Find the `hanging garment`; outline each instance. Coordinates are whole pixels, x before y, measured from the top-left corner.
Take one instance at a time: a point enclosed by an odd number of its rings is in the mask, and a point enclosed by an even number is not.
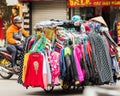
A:
[[[33,39],[35,36],[35,34],[32,35],[26,38],[28,39],[25,40],[24,53],[25,53],[29,52],[30,48],[29,50],[29,44],[32,38]]]
[[[117,46],[117,45],[110,35],[108,31],[103,31],[103,33],[109,42],[110,43],[111,43],[116,46]],[[103,28],[104,30],[104,27]],[[102,29],[102,28],[101,27],[101,29]]]
[[[29,53],[26,53],[24,56],[24,61],[22,71],[22,82],[24,82],[26,74],[27,65],[28,63]]]
[[[109,47],[106,37],[104,35],[100,38],[102,39],[102,43],[103,43],[106,56],[107,60],[107,64],[109,64],[104,67],[106,67],[107,66],[109,70],[108,69],[109,76],[110,77],[106,76],[106,80],[110,81],[108,82],[113,82],[113,77],[112,66],[111,68],[112,64],[112,63],[109,51]],[[99,36],[99,35],[98,34],[98,36]],[[103,59],[104,61],[104,58]],[[106,72],[106,69],[105,70]],[[107,73],[106,74],[107,76]]]
[[[22,73],[23,69],[22,71],[23,67],[24,58],[24,54],[28,52],[29,51],[28,48],[28,44],[33,35],[32,35],[25,40],[25,44],[23,50],[25,51],[22,51],[20,58],[21,56],[20,69],[20,70],[18,78],[18,83],[23,84],[22,79]]]
[[[98,71],[98,75],[99,73],[100,78],[99,82],[104,83],[113,82],[113,78],[111,66],[111,62],[108,45],[106,42],[106,39],[98,34],[94,33],[90,33],[92,34],[89,34],[89,38],[91,43],[94,56],[95,60],[96,64],[95,62],[96,66],[96,67]]]
[[[57,52],[54,51],[50,53],[50,59],[49,57],[50,61],[51,70],[52,80],[52,84],[58,84],[58,77],[60,74],[60,70],[59,59],[59,55],[61,55]]]
[[[46,28],[45,28],[44,32],[45,30],[45,35],[47,39],[52,40],[55,30],[56,29],[48,28],[50,27]]]
[[[63,45],[57,42],[56,42],[54,46],[54,51],[55,51],[59,53],[60,53],[62,48],[63,48]]]
[[[79,81],[82,82],[84,81],[84,70],[82,70],[80,62],[80,58],[82,57],[82,52],[80,44],[77,44],[75,48],[74,49],[74,53],[76,65],[77,70],[78,74]]]
[[[81,44],[82,56],[80,59],[81,67],[84,71],[85,70],[84,85],[88,85],[90,77],[88,68],[86,60],[86,56],[85,51],[84,44]]]
[[[112,61],[112,68],[115,72],[115,74],[116,76],[120,74],[120,70],[118,62],[116,56],[113,56],[111,57]]]
[[[39,87],[44,88],[43,77],[43,62],[44,58],[42,54],[40,53],[33,52],[35,53],[31,53],[29,56],[27,67],[25,78],[24,86],[27,87],[31,86],[34,87]]]
[[[89,64],[89,66],[91,70],[90,69],[91,73],[90,81],[94,82],[95,74],[96,73],[95,70],[93,62],[94,63],[93,61],[92,50],[89,40],[88,42],[87,40],[86,46],[86,50],[87,56],[86,54],[87,61]]]
[[[49,57],[49,54],[48,56],[46,51],[45,53],[45,61],[47,69],[48,79],[48,84],[52,84],[52,78],[50,66],[50,62],[48,61]]]
[[[43,78],[44,88],[47,88],[48,84],[52,84],[52,78],[51,74],[50,67],[48,60],[48,58],[46,52],[43,54],[42,54],[45,58],[44,57],[43,64]]]
[[[94,73],[92,69],[92,65],[90,63],[90,59],[88,54],[90,50],[88,48],[91,46],[88,46],[88,41],[86,41],[84,45],[84,49],[86,62],[89,73],[89,81],[92,81],[93,79],[93,77]]]
[[[95,85],[100,84],[102,84],[101,81],[98,69],[97,68],[96,60],[95,47],[94,41],[92,37],[89,36],[93,36],[91,34],[93,33],[91,33],[88,35],[91,46],[92,50],[92,53],[91,54],[93,63],[92,63],[94,67],[95,72],[94,73],[94,81],[93,81]]]
[[[70,47],[68,45],[66,48],[65,46],[64,53],[64,57],[66,69],[66,76],[64,77],[64,81],[67,82],[72,82],[70,81],[74,79],[73,74],[73,70],[72,63],[73,65],[72,58],[71,54],[72,56],[71,52],[72,54]]]
[[[42,37],[38,40],[34,42],[36,43],[34,43],[32,48],[31,48],[30,52],[40,52],[44,51],[46,40],[46,39],[42,34]]]
[[[75,81],[79,81],[78,76],[77,68],[75,62],[74,51],[74,47],[72,46],[70,46],[71,52],[71,63],[72,61],[71,67],[73,71],[71,72],[73,80]]]
[[[60,55],[60,59],[59,63],[60,67],[60,79],[64,80],[64,79],[66,75],[66,68],[64,55],[65,53],[64,47],[61,51]]]
[[[28,49],[30,50],[31,49],[33,44],[34,44],[35,40],[35,38],[31,38],[30,42],[29,40]]]
[[[2,18],[0,16],[0,47],[3,47],[5,44],[5,38],[4,33],[5,35],[4,31],[3,27],[4,29],[4,27]]]

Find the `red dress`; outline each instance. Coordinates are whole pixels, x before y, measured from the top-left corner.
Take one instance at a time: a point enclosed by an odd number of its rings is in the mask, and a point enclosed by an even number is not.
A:
[[[29,87],[29,86],[36,87],[40,87],[44,88],[43,79],[43,55],[40,53],[31,53],[29,56],[27,67],[25,79],[24,86]]]

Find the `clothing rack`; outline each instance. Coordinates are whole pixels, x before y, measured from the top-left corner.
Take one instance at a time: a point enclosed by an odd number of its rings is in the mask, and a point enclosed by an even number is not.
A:
[[[29,55],[34,54],[40,56],[42,56],[44,62],[39,62],[39,67],[40,66],[43,68],[44,65],[44,68],[40,76],[44,77],[40,77],[46,79],[41,79],[42,84],[42,86],[40,82],[38,85],[34,85],[33,83],[27,84],[23,82],[22,78],[23,74],[26,79],[27,77],[25,77],[27,73],[22,72],[26,70],[23,69],[28,67],[25,65],[23,61],[22,64],[23,63],[21,67],[21,72],[19,76],[18,82],[22,84],[26,87],[28,88],[30,86],[35,87],[39,87],[43,88],[46,92],[52,91],[55,86],[60,86],[64,89],[70,89],[72,85],[73,86],[78,88],[81,87],[92,85],[98,85],[109,84],[114,82],[118,79],[113,77],[117,77],[119,73],[119,68],[117,60],[116,53],[114,53],[114,57],[111,57],[110,49],[111,50],[112,50],[109,45],[108,36],[107,37],[103,34],[99,34],[99,32],[81,33],[72,29],[69,25],[70,22],[67,22],[69,29],[67,26],[67,28],[63,26],[59,28],[57,27],[53,29],[55,31],[52,31],[55,37],[47,41],[51,41],[49,42],[49,48],[48,46],[46,48],[46,42],[48,38],[44,37],[46,39],[44,43],[42,41],[43,46],[44,46],[42,50],[34,51],[30,53],[29,54]],[[28,46],[33,37],[35,38],[35,33],[34,35],[29,37],[27,40],[25,47],[25,51],[23,55],[28,53],[30,49],[29,50]],[[40,48],[39,44],[41,43],[36,42],[36,48]],[[32,48],[34,48],[34,44],[32,42],[31,44]],[[44,26],[43,22],[36,25],[40,25],[41,27],[42,23]],[[50,90],[46,90],[47,87],[50,87]],[[48,25],[48,21],[47,23],[47,28],[49,24],[50,24],[51,20]],[[35,67],[33,63],[31,66],[33,65],[33,69]],[[60,23],[63,25],[66,23]],[[50,76],[49,78],[44,76]],[[51,25],[53,22],[54,20],[53,19]],[[22,60],[25,61],[25,58]],[[54,48],[50,48],[52,46]],[[53,43],[50,42],[54,41]],[[33,77],[28,77],[30,78],[32,78]],[[36,60],[39,58],[35,59]]]

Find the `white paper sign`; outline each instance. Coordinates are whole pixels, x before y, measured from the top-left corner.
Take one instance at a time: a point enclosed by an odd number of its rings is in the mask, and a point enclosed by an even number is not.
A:
[[[18,0],[6,0],[7,6],[15,5],[18,4]]]

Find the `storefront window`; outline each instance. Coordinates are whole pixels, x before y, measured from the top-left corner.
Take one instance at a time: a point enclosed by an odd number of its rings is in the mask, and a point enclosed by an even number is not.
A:
[[[114,26],[114,24],[116,21],[120,21],[119,15],[120,13],[120,7],[111,7],[110,18],[111,25],[110,23],[110,26],[112,30]]]
[[[87,20],[93,17],[94,17],[94,7],[81,7],[77,8],[72,8],[72,11],[73,15],[80,15],[83,20]]]
[[[102,16],[106,22],[110,30],[114,28],[113,27],[115,20],[118,20],[118,14],[120,14],[120,7],[114,6],[101,6],[99,7],[79,7],[71,8],[71,16],[70,14],[71,18],[73,15],[80,15],[83,20],[88,20],[93,17],[100,16]],[[119,20],[120,22],[120,17]]]

